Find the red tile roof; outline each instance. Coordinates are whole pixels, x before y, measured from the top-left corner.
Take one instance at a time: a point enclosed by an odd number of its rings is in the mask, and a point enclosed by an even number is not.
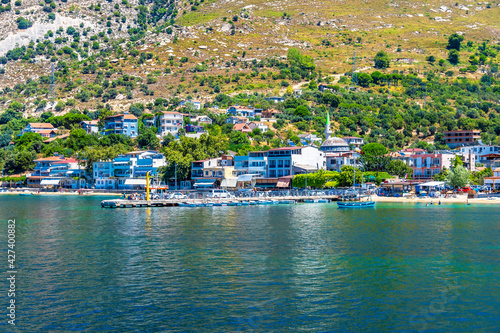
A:
[[[37,128],[52,129],[54,128],[52,124],[48,123],[30,123],[30,126],[33,128]]]
[[[114,118],[119,117],[123,117],[125,119],[133,119],[137,120],[137,119],[134,115],[128,114],[117,114],[119,115],[114,115],[106,117],[106,119]]]
[[[63,159],[64,159],[64,157],[58,156],[50,156],[52,157],[47,157],[34,160],[34,162],[43,162],[48,161],[46,162],[55,161],[59,161]]]

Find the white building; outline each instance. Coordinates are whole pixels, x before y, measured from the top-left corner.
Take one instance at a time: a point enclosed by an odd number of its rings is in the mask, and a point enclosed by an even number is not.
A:
[[[253,122],[251,122],[247,124],[250,129],[253,130],[255,128],[259,128],[263,133],[267,131],[268,130],[268,126],[261,122],[251,121]]]
[[[477,163],[486,164],[486,159],[482,157],[489,154],[492,154],[499,153],[500,149],[500,146],[486,145],[477,145],[473,146],[470,146],[460,147],[459,150],[462,153],[467,155],[472,153],[474,155],[476,164]]]
[[[164,111],[159,117],[159,121],[158,134],[163,137],[170,133],[173,135],[177,135],[179,129],[183,128],[183,115],[178,112],[168,112]]]
[[[88,121],[82,121],[80,124],[82,128],[83,129],[85,130],[87,134],[97,134],[98,132],[98,120],[92,120]]]
[[[325,160],[323,152],[314,147],[286,147],[280,148],[272,149],[267,152],[267,177],[273,178],[286,176],[290,176],[296,174],[316,171],[325,167]]]
[[[358,153],[350,152],[344,153],[325,153],[326,167],[327,171],[340,171],[343,165],[351,166],[351,167],[355,166],[359,168],[361,165],[359,161],[360,156]]]
[[[353,145],[357,148],[361,147],[364,143],[364,141],[362,138],[349,136],[350,137],[343,137],[342,139],[348,143],[348,145]]]

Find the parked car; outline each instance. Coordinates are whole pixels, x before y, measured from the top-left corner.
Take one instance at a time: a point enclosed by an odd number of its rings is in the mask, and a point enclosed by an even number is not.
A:
[[[169,197],[169,199],[187,199],[187,196],[182,194],[183,193],[172,193]]]
[[[212,190],[211,193],[207,194],[206,197],[209,198],[229,198],[233,197],[231,194],[224,190]]]

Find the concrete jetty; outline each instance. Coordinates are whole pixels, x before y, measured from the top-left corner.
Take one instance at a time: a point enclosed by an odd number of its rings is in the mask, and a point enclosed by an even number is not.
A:
[[[257,204],[258,202],[267,201],[271,201],[279,203],[306,202],[313,200],[320,200],[337,201],[339,196],[333,195],[329,195],[327,196],[296,196],[274,197],[256,197],[244,198],[240,197],[236,198],[227,198],[203,200],[201,199],[171,199],[141,200],[110,199],[101,201],[101,207],[106,208],[123,208],[146,207],[158,207],[179,206],[183,204],[190,204],[217,203],[228,204],[236,202],[239,203],[245,202]]]

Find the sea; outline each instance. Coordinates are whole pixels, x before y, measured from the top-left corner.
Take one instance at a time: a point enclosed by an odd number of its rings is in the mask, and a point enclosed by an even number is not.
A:
[[[338,209],[336,203],[309,203],[261,206],[203,207],[100,208],[105,197],[57,195],[35,196],[0,195],[0,269],[2,276],[0,332],[388,332],[500,332],[500,206],[453,204],[427,206],[421,203],[377,203],[376,208]],[[15,300],[15,326],[10,320],[8,307]],[[9,271],[15,271],[15,296],[10,295],[11,283]],[[15,252],[15,260],[8,256],[8,249]]]

